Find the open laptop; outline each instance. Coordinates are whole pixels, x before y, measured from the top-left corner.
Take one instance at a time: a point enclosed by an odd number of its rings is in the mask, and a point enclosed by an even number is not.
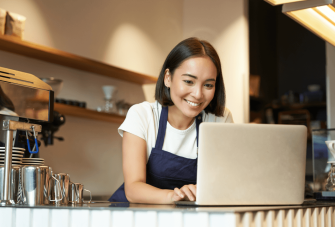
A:
[[[307,127],[298,125],[243,124],[221,123],[205,123],[200,124],[199,137],[198,164],[197,175],[197,189],[195,202],[185,201],[174,202],[178,205],[215,206],[222,205],[287,205],[302,204],[304,200],[306,155],[307,133]]]

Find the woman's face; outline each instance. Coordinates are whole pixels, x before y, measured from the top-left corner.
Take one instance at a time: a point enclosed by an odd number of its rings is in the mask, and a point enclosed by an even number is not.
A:
[[[197,116],[212,100],[214,96],[215,90],[215,83],[217,74],[217,70],[214,64],[208,56],[202,57],[196,57],[190,58],[184,61],[175,71],[172,78],[168,69],[165,72],[164,82],[167,87],[170,87],[170,95],[172,100],[174,104],[171,108],[189,118],[193,118]]]

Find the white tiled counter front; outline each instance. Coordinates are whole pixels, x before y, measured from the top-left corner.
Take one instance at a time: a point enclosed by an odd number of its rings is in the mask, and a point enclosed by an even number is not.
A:
[[[223,226],[227,227],[268,226],[274,227],[285,226],[322,226],[331,227],[335,226],[335,203],[316,203],[312,202],[301,206],[251,206],[229,207],[201,207],[197,208],[185,207],[178,207],[171,205],[154,205],[132,204],[128,207],[120,203],[105,203],[85,204],[82,206],[49,206],[27,207],[20,206],[8,207],[0,207],[0,227],[103,227],[195,227],[199,226],[204,227],[216,227]]]

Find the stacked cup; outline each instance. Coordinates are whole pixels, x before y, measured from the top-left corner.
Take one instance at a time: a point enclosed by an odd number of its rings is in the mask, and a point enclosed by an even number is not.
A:
[[[12,149],[12,166],[17,166],[22,164],[22,160],[24,153],[25,149],[24,148],[14,147]],[[0,166],[4,166],[5,158],[5,147],[0,147]]]
[[[44,165],[44,159],[42,158],[22,158],[22,165]]]
[[[13,147],[12,150],[12,162],[11,177],[10,181],[12,185],[11,187],[11,191],[9,193],[9,200],[13,201],[16,204],[18,201],[19,183],[20,173],[19,175],[21,165],[22,163],[22,158],[24,154],[25,148]],[[4,189],[3,185],[4,179],[4,172],[5,152],[5,147],[0,147],[0,200],[3,200]]]

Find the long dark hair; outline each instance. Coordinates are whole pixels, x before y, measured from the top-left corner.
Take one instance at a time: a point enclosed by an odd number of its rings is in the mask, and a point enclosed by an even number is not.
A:
[[[213,98],[209,105],[204,109],[206,113],[211,113],[217,116],[223,116],[225,107],[225,90],[224,83],[222,75],[221,65],[219,57],[216,51],[211,44],[206,41],[193,37],[191,37],[182,41],[174,47],[167,57],[160,72],[156,86],[155,94],[155,98],[161,105],[165,106],[169,106],[174,105],[171,99],[169,89],[165,86],[164,82],[164,78],[166,69],[169,69],[172,78],[175,71],[184,61],[190,58],[195,57],[208,56],[212,61],[216,67],[217,71],[217,75],[215,87],[215,93]]]

